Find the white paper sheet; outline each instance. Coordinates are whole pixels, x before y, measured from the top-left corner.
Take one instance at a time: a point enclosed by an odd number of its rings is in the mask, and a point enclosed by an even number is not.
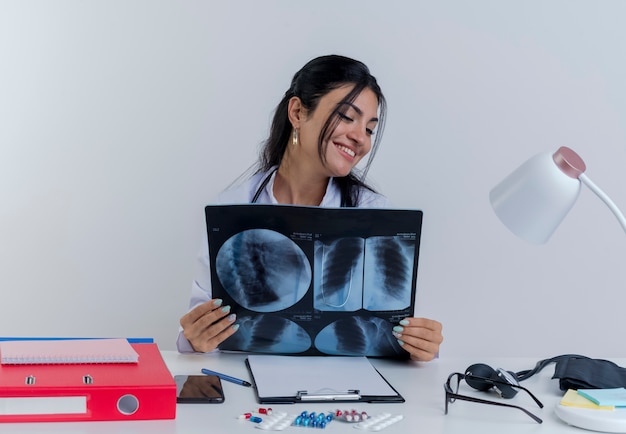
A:
[[[366,357],[335,357],[313,356],[306,357],[261,355],[249,355],[248,362],[255,381],[259,397],[263,398],[282,397],[296,397],[301,390],[314,395],[323,394],[343,394],[352,390],[358,390],[361,396],[395,397],[399,395],[384,379],[373,366]]]

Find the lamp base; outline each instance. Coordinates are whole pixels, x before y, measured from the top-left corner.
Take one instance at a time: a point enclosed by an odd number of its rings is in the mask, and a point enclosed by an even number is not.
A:
[[[557,404],[555,408],[555,413],[559,418],[570,425],[589,430],[610,433],[626,433],[626,408],[618,408],[614,410],[599,410],[574,407]]]

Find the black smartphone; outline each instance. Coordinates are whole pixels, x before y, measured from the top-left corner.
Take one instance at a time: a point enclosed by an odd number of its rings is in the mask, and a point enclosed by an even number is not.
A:
[[[177,388],[177,403],[220,403],[224,402],[224,394],[220,378],[212,375],[176,375],[175,380]]]

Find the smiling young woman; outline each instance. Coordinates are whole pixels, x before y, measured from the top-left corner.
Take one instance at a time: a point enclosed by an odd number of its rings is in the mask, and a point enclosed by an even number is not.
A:
[[[329,179],[349,176],[357,165],[371,150],[373,132],[378,122],[377,116],[379,101],[377,96],[370,88],[365,88],[350,102],[344,100],[348,96],[355,85],[345,85],[330,91],[319,100],[316,108],[312,112],[305,107],[299,97],[294,96],[289,99],[288,108],[288,116],[293,129],[292,136],[292,145],[286,148],[274,181],[274,193],[279,203],[319,206],[323,198]],[[335,115],[339,123],[323,137],[321,133],[326,121]]]
[[[289,87],[275,110],[269,137],[265,142],[254,174],[237,185],[232,186],[221,194],[218,200],[220,204],[262,203],[267,204],[290,204],[327,207],[353,207],[390,208],[389,200],[366,184],[365,178],[380,143],[386,114],[386,101],[376,79],[362,62],[338,54],[314,58],[295,74]],[[193,284],[189,311],[180,319],[180,330],[177,345],[180,352],[205,352],[214,350],[218,345],[237,331],[236,316],[230,312],[230,306],[222,306],[222,300],[212,298],[208,247],[205,236],[199,258],[199,270]],[[414,360],[428,361],[437,356],[443,338],[441,323],[425,318],[404,318],[393,330],[393,335]],[[355,167],[366,157],[361,170]]]

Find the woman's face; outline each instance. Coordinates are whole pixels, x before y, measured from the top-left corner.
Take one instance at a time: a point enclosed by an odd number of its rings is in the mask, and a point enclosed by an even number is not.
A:
[[[321,97],[315,110],[310,113],[305,113],[299,126],[299,137],[300,145],[308,158],[320,166],[326,176],[340,177],[347,176],[354,167],[370,152],[372,135],[377,123],[378,100],[374,92],[368,88],[363,90],[352,103],[341,103],[342,99],[351,91],[352,85],[341,87],[333,90]],[[318,144],[321,130],[334,109],[338,108],[339,124],[323,143],[324,157],[324,162],[319,159]]]

